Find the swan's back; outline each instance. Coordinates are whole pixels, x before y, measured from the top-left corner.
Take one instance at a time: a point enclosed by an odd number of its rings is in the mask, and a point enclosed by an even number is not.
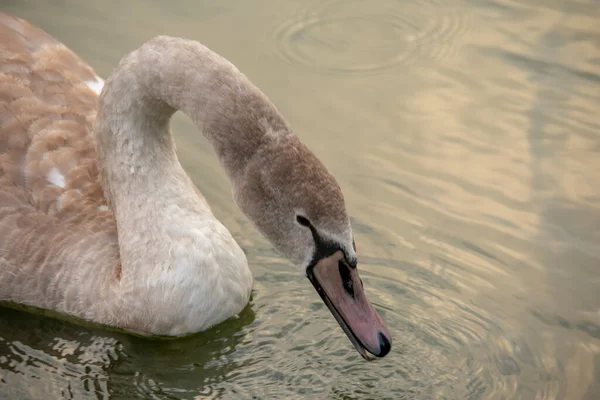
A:
[[[110,301],[111,293],[103,293],[119,276],[118,247],[114,217],[108,209],[98,177],[96,158],[91,131],[96,112],[97,94],[92,89],[97,80],[95,72],[67,48],[25,21],[0,13],[0,300],[35,305],[50,309],[85,310],[92,319],[95,312],[115,312],[112,307],[101,307],[104,301]],[[71,281],[66,287],[60,282]]]

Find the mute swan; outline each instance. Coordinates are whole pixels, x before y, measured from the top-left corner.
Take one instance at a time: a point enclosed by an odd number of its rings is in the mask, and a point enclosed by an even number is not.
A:
[[[357,268],[357,258],[349,219],[339,184],[310,150],[303,145],[269,99],[229,62],[195,41],[159,36],[124,57],[104,86],[93,70],[63,45],[26,21],[0,13],[0,301],[48,309],[144,335],[183,335],[201,331],[240,312],[248,303],[253,280],[244,254],[226,228],[216,218],[179,163],[168,122],[176,110],[184,111],[206,135],[231,181],[235,202],[261,233],[310,280],[359,353],[366,359],[385,356],[391,348],[391,338],[381,319],[366,298]]]

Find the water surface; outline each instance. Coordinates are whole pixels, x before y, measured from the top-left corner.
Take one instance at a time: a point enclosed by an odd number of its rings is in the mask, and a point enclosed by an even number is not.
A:
[[[351,215],[365,288],[394,336],[393,350],[386,358],[370,364],[360,358],[308,282],[274,252],[245,219],[230,200],[230,186],[207,142],[184,116],[176,116],[173,126],[182,163],[246,253],[256,280],[251,303],[240,316],[203,333],[181,340],[158,342],[0,307],[0,398],[149,399],[597,399],[600,392],[600,46],[600,6],[595,0],[406,0],[156,1],[2,0],[2,10],[28,19],[71,47],[105,78],[123,55],[159,33],[198,39],[233,62],[274,101],[305,143],[327,164],[342,186]]]

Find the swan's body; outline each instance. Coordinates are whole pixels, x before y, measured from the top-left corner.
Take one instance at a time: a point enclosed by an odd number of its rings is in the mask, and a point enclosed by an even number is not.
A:
[[[351,230],[340,188],[325,168],[294,134],[271,102],[230,63],[197,42],[159,36],[124,58],[104,86],[100,99],[96,92],[102,85],[95,72],[64,46],[25,21],[0,14],[0,300],[41,307],[144,334],[179,335],[201,331],[241,311],[250,297],[252,278],[244,254],[225,227],[216,218],[179,163],[168,125],[171,116],[178,108],[190,116],[208,138],[232,182],[235,201],[273,245],[306,273],[326,301],[340,302],[334,313],[344,328],[366,329],[365,338],[349,335],[356,345],[382,357],[389,349],[388,333],[360,290],[344,294],[341,283],[359,283]]]
[[[2,59],[0,81],[2,96],[0,144],[3,153],[0,159],[0,299],[51,309],[98,322],[142,333],[177,335],[200,331],[239,312],[248,303],[252,280],[245,256],[224,226],[216,220],[206,202],[196,190],[177,160],[170,135],[163,135],[166,142],[153,148],[145,140],[167,128],[152,121],[151,127],[136,126],[119,132],[119,143],[110,143],[111,150],[104,158],[105,174],[114,174],[111,185],[113,196],[105,197],[100,178],[92,133],[98,102],[94,83],[101,82],[94,71],[61,44],[22,21],[1,16]],[[132,101],[123,96],[131,91],[117,93],[122,101]],[[135,139],[141,129],[148,135]],[[112,210],[119,215],[117,222]]]

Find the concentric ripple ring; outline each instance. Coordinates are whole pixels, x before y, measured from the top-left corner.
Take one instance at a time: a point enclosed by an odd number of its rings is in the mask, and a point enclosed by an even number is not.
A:
[[[439,0],[421,0],[409,2],[393,0],[387,0],[372,2],[361,0],[337,1],[313,4],[314,7],[287,20],[276,29],[275,34],[278,54],[287,62],[327,73],[338,74],[368,74],[377,73],[401,65],[427,63],[438,61],[451,55],[461,45],[461,39],[471,28],[468,10],[451,0],[446,2]]]

